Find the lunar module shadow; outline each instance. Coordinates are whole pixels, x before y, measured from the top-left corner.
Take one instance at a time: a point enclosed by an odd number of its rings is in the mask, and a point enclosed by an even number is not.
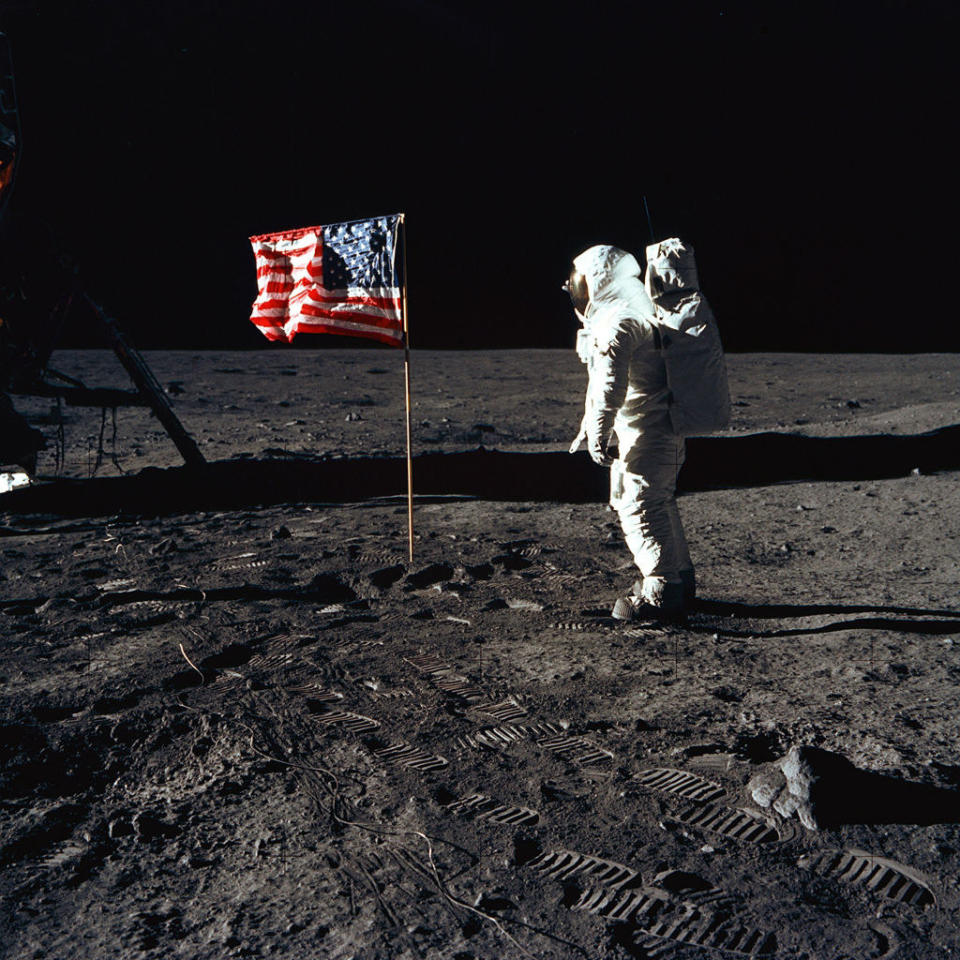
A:
[[[63,479],[9,492],[0,498],[0,510],[15,513],[50,513],[64,516],[155,515],[289,503],[355,503],[406,494],[406,461],[401,457],[318,458],[241,459],[163,469],[149,468],[128,476],[84,479]],[[907,436],[876,435],[835,438],[810,437],[796,434],[763,433],[737,437],[690,437],[678,485],[680,493],[804,481],[871,480],[960,468],[960,425],[952,425],[922,434]],[[607,502],[608,471],[595,465],[585,453],[546,452],[526,453],[480,449],[456,453],[429,453],[414,457],[414,490],[417,496],[464,496],[482,500],[575,503]]]

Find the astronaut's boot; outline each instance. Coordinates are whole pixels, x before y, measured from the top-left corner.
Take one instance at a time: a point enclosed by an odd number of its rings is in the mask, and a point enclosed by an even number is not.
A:
[[[693,603],[696,597],[696,581],[694,568],[690,568],[679,571],[679,575],[682,586],[682,603],[683,607],[688,609]],[[633,584],[631,592],[634,596],[642,597],[644,592],[644,581],[638,578]]]
[[[659,577],[648,577],[634,583],[633,593],[617,600],[612,611],[612,617],[621,620],[635,620],[642,619],[669,622],[681,622],[685,619],[684,600],[684,585],[680,582],[669,582]]]

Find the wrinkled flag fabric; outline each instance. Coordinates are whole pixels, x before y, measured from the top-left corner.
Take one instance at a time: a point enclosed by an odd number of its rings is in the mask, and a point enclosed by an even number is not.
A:
[[[396,265],[399,214],[250,237],[256,260],[259,293],[252,307],[251,320],[269,340],[292,341],[296,333],[329,333],[371,338],[400,347],[403,343],[400,281]]]

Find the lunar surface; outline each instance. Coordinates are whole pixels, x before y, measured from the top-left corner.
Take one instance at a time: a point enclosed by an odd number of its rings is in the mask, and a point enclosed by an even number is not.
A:
[[[0,494],[0,865],[0,956],[13,958],[268,957],[351,960],[772,957],[787,960],[927,960],[960,956],[960,693],[960,472],[945,429],[960,424],[960,366],[955,355],[730,355],[734,419],[728,432],[689,448],[696,475],[679,502],[697,571],[699,597],[685,624],[617,623],[608,613],[636,577],[614,513],[549,472],[578,429],[586,376],[573,351],[412,353],[414,480],[427,455],[493,450],[519,454],[527,498],[484,497],[484,478],[417,496],[411,562],[403,485],[358,499],[369,477],[404,454],[403,356],[399,350],[278,350],[146,353],[154,374],[217,477],[229,508],[190,494],[182,457],[146,408],[103,411],[17,396],[14,404],[48,440],[37,467],[41,485]],[[108,351],[60,351],[51,365],[91,387],[127,387],[120,365]],[[250,480],[264,462],[275,472],[315,469],[318,494],[290,500]],[[803,470],[810,439],[839,438],[829,462]],[[341,465],[346,480],[333,493],[323,471]],[[174,511],[162,496],[172,486],[187,490]],[[94,509],[88,489],[111,491]]]

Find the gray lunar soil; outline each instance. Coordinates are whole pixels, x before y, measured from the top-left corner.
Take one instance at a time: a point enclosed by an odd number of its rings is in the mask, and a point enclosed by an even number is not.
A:
[[[404,499],[334,505],[299,502],[226,511],[81,517],[10,513],[0,496],[0,956],[8,958],[337,958],[343,960],[776,957],[785,960],[928,960],[960,956],[960,762],[957,733],[960,671],[960,473],[944,471],[872,480],[788,483],[690,493],[679,501],[698,576],[699,599],[686,624],[615,623],[608,612],[635,577],[615,516],[600,503],[504,502],[428,497],[415,504],[415,560],[409,562]],[[402,353],[387,349],[145,354],[207,460],[403,453]],[[735,417],[728,436],[768,430],[817,436],[910,435],[960,423],[960,367],[955,356],[752,355],[728,357]],[[585,375],[572,350],[413,354],[414,452],[488,449],[565,451],[579,424]],[[108,476],[182,462],[159,424],[138,407],[112,415],[21,396],[14,403],[47,438],[40,475]],[[127,386],[112,353],[64,350],[52,365],[92,386]]]

